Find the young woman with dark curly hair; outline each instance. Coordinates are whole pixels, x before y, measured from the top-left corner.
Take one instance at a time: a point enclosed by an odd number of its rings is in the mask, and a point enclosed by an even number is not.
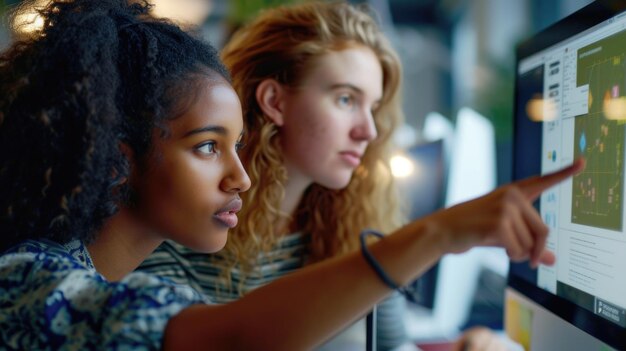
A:
[[[168,238],[201,252],[216,252],[224,247],[229,229],[237,224],[237,211],[242,207],[239,195],[251,186],[237,154],[244,125],[239,100],[214,49],[168,22],[149,17],[147,3],[118,0],[54,0],[43,9],[44,27],[30,38],[15,43],[0,56],[0,283],[0,343],[7,349],[137,349],[294,350],[312,348],[361,315],[393,289],[412,280],[445,253],[463,252],[477,245],[505,246],[513,260],[530,259],[532,264],[551,263],[555,257],[544,249],[547,230],[530,203],[541,191],[581,169],[580,162],[560,172],[505,186],[486,196],[446,210],[410,224],[374,244],[362,246],[362,251],[327,260],[258,289],[232,304],[213,305],[193,289],[148,274],[131,272],[160,244]]]

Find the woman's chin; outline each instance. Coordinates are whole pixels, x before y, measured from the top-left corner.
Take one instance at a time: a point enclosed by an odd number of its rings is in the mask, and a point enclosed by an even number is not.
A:
[[[227,242],[228,235],[226,230],[224,233],[216,233],[212,234],[207,238],[202,238],[205,240],[196,240],[192,242],[181,242],[179,243],[195,251],[203,253],[214,253],[218,252],[224,248]]]
[[[326,188],[333,190],[340,190],[346,188],[349,184],[351,180],[351,173],[349,177],[339,177],[332,179],[327,179],[321,182],[318,182],[318,184]]]

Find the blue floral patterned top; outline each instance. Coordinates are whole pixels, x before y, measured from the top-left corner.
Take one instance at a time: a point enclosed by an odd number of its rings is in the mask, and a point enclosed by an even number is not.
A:
[[[160,350],[164,330],[168,320],[184,308],[192,304],[207,302],[193,289],[144,273],[131,273],[119,282],[109,282],[95,270],[85,246],[79,240],[63,245],[47,240],[25,242],[5,252],[0,258],[0,350]]]

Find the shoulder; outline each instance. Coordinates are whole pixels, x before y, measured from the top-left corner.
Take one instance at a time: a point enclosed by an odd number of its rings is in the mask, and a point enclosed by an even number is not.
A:
[[[109,282],[89,265],[90,260],[86,256],[83,263],[79,254],[86,254],[86,250],[81,251],[80,247],[70,247],[46,241],[30,241],[17,246],[0,255],[0,344],[13,345],[18,348],[39,349],[54,349],[66,347],[80,349],[131,347],[137,349],[158,349],[164,328],[170,318],[184,308],[192,304],[203,302],[201,295],[189,288],[175,285],[148,274],[134,273],[119,282]]]
[[[29,240],[11,248],[3,253],[0,257],[0,280],[8,286],[17,285],[23,286],[32,280],[40,276],[61,275],[70,270],[84,268],[80,263],[72,258],[71,254],[67,251],[63,245],[47,240],[43,240],[39,241]]]

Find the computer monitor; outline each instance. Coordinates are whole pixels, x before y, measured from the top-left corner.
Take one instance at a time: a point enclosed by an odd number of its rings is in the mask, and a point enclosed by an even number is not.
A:
[[[609,347],[626,350],[626,230],[624,194],[625,185],[626,63],[626,1],[596,1],[517,46],[514,121],[513,178],[518,179],[555,170],[570,164],[580,156],[588,161],[583,172],[546,191],[535,204],[550,230],[547,246],[556,253],[557,261],[553,267],[542,266],[532,271],[527,264],[510,264],[505,312],[505,325],[508,335],[529,350],[603,350]]]
[[[444,141],[440,139],[433,141],[424,141],[407,148],[405,155],[412,164],[412,170],[401,177],[396,177],[396,182],[403,201],[407,202],[408,210],[408,220],[414,220],[425,216],[443,208],[446,194],[446,166]],[[438,275],[438,267],[436,263],[414,283],[412,289],[415,293],[409,296],[410,301],[429,309],[434,309]]]
[[[397,175],[396,182],[403,200],[407,202],[409,219],[416,219],[429,214],[444,206],[446,183],[445,168],[445,153],[443,140],[422,142],[407,148],[403,156],[401,164],[401,175]],[[318,348],[318,350],[359,350],[374,351],[381,348],[377,345],[377,320],[381,317],[384,323],[386,315],[379,316],[375,307],[363,319],[345,331],[342,339],[334,340],[330,343]],[[428,309],[433,309],[438,275],[437,264],[413,283],[415,292],[410,298],[416,303]]]

